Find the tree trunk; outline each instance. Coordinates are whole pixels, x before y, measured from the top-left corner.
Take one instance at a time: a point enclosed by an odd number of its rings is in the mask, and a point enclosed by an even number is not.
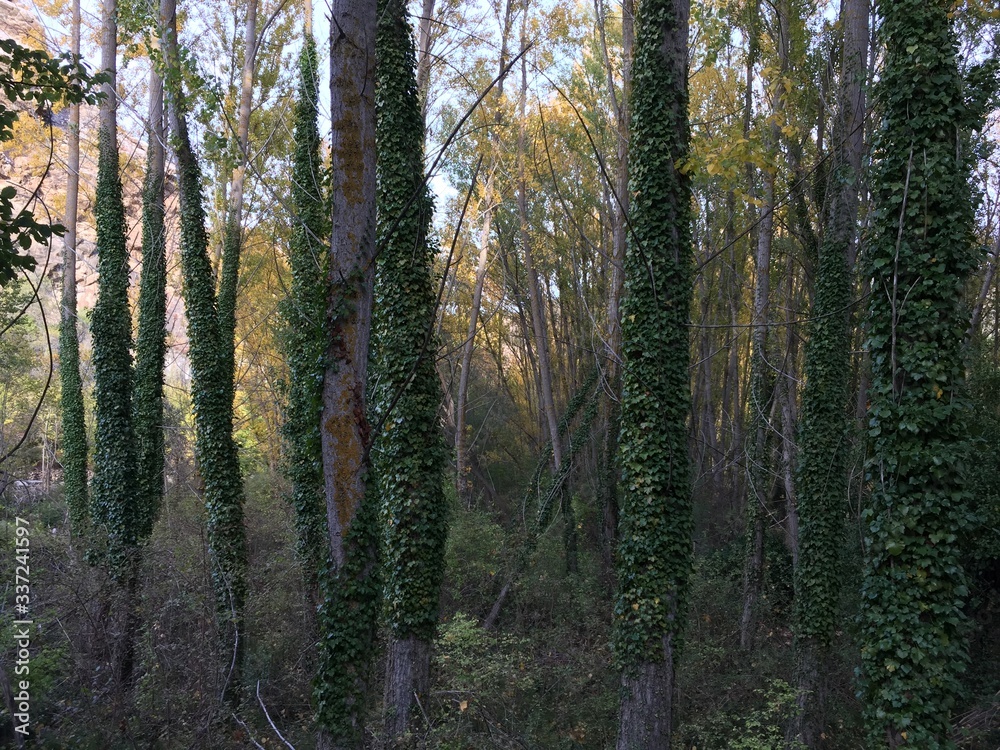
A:
[[[229,373],[230,400],[234,400],[236,375],[235,348],[236,311],[240,258],[242,254],[244,194],[246,172],[249,160],[249,131],[255,69],[254,65],[258,43],[257,34],[257,0],[248,0],[246,7],[244,42],[244,58],[242,72],[236,134],[238,160],[230,178],[230,188],[227,192],[228,198],[227,214],[223,234],[223,251],[218,292],[218,312],[224,372]]]
[[[688,177],[676,168],[689,151],[687,77],[690,4],[687,0],[644,0],[638,7],[632,95],[631,228],[625,262],[625,291],[622,310],[622,401],[620,455],[623,476],[618,554],[619,593],[615,608],[615,650],[623,671],[617,750],[669,748],[672,729],[675,661],[674,643],[685,623],[693,527],[689,470],[687,418],[690,412],[690,346],[688,330],[692,284],[691,195]]]
[[[417,68],[416,79],[417,90],[421,105],[421,115],[426,125],[426,117],[429,104],[430,82],[430,74],[433,43],[432,26],[436,0],[422,0],[422,8],[418,26]]]
[[[387,667],[385,688],[386,738],[393,743],[408,733],[415,713],[415,696],[427,695],[431,643],[436,633],[448,524],[447,502],[443,491],[445,455],[439,416],[441,401],[435,366],[436,342],[433,338],[438,293],[432,268],[438,247],[431,234],[433,203],[424,181],[424,131],[415,72],[415,53],[405,0],[384,0],[380,6],[376,68],[378,245],[371,357],[376,376],[371,390],[373,410],[383,429],[375,435],[372,465],[382,500],[382,517],[388,521],[383,533],[386,611],[388,615],[390,660]]]
[[[233,410],[230,374],[225,366],[225,346],[219,318],[201,188],[201,169],[189,136],[187,124],[187,104],[181,84],[175,0],[162,0],[161,11],[164,31],[163,46],[167,72],[167,94],[171,124],[176,140],[181,221],[181,260],[185,308],[188,319],[189,354],[192,370],[191,396],[195,420],[195,451],[204,485],[208,537],[221,645],[225,655],[223,698],[231,704],[239,702],[246,641],[243,616],[246,593],[247,544],[243,516],[243,490],[238,451],[233,435]]]
[[[799,560],[795,572],[795,604],[794,621],[798,712],[788,726],[787,739],[817,749],[825,722],[825,675],[831,643],[835,633],[840,589],[838,562],[848,491],[845,449],[851,354],[849,264],[856,240],[865,111],[864,79],[867,68],[869,0],[842,0],[840,13],[844,31],[842,71],[831,146],[832,163],[826,195],[829,202],[818,260],[809,339],[806,352],[798,473],[800,530]]]
[[[621,75],[622,101],[616,97],[613,68],[608,50],[604,22],[605,17],[603,0],[595,0],[607,80],[615,115],[616,137],[616,161],[612,216],[612,250],[609,263],[608,316],[604,360],[605,401],[602,407],[601,430],[602,437],[599,487],[602,517],[602,557],[607,570],[612,571],[618,520],[618,485],[620,481],[620,468],[617,463],[621,384],[621,320],[620,303],[623,284],[623,265],[626,251],[629,203],[628,179],[631,81],[631,71],[634,42],[634,0],[622,0],[622,68]]]
[[[143,198],[142,241],[142,268],[140,280],[138,333],[136,347],[135,392],[133,416],[138,450],[138,476],[141,519],[140,538],[150,537],[161,504],[164,488],[163,376],[166,349],[166,247],[164,193],[165,175],[165,130],[163,124],[163,81],[154,65],[150,73],[149,92],[150,96],[147,150],[148,156]]]
[[[456,488],[460,503],[467,507],[471,506],[471,492],[468,480],[468,447],[466,442],[468,389],[483,292],[488,265],[489,245],[493,212],[495,208],[495,177],[498,146],[494,136],[491,140],[486,183],[483,200],[483,225],[480,235],[480,244],[468,331],[463,345],[462,362],[457,395],[455,403],[456,425]],[[507,69],[508,45],[514,0],[506,0],[499,61],[500,76]],[[500,77],[496,87],[496,106],[493,124],[500,126],[502,115],[500,104],[503,95],[504,77]]]
[[[70,527],[74,535],[81,536],[85,533],[89,516],[87,504],[87,441],[79,357],[79,344],[77,322],[77,224],[80,156],[80,104],[69,106],[66,205],[64,223],[66,230],[63,249],[63,286],[60,334],[60,367],[63,438],[63,458],[64,496],[69,509]],[[74,0],[72,8],[71,37],[71,53],[79,56],[81,15],[80,0]]]
[[[621,681],[622,698],[619,714],[620,727],[616,746],[616,750],[635,750],[670,749],[674,711],[675,675],[674,652],[671,635],[663,637],[663,649],[664,657],[662,661],[642,664],[631,674],[624,674]]]
[[[364,709],[378,604],[376,512],[371,498],[366,499],[370,430],[366,414],[367,369],[372,313],[376,221],[375,82],[375,45],[377,29],[376,0],[334,0],[331,10],[331,179],[334,186],[329,271],[330,301],[327,313],[329,343],[324,383],[321,438],[332,574],[321,619],[323,651],[316,687],[321,747],[344,750],[362,747],[364,736]]]
[[[860,615],[861,691],[869,747],[946,747],[952,744],[952,715],[964,692],[962,674],[968,662],[966,609],[970,584],[963,569],[962,536],[969,533],[969,487],[962,468],[969,454],[968,407],[964,399],[964,336],[969,320],[963,293],[970,273],[982,259],[972,239],[976,213],[969,183],[974,151],[969,146],[970,130],[980,114],[971,110],[959,61],[957,34],[948,1],[878,0],[879,34],[885,50],[878,89],[879,128],[872,154],[873,209],[864,271],[874,290],[868,299],[867,330],[872,365],[868,437],[869,447],[863,522],[865,558],[861,597],[865,604]]]

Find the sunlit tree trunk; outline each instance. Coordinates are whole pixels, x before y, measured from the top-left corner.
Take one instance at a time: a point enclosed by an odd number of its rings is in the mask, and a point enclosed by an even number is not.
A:
[[[369,687],[370,659],[379,604],[375,498],[368,493],[370,429],[366,414],[366,394],[372,307],[376,229],[375,56],[377,13],[375,0],[334,0],[331,9],[331,162],[332,214],[327,321],[328,342],[321,422],[321,437],[331,568],[320,616],[322,658],[315,689],[320,731],[319,747],[340,750],[362,747],[364,739],[364,709]]]
[[[77,224],[80,158],[80,104],[69,106],[66,205],[64,224],[66,228],[63,252],[63,286],[60,334],[60,365],[63,442],[63,458],[64,496],[69,510],[71,531],[78,536],[85,534],[89,516],[87,492],[87,441],[79,357],[79,345],[77,321]],[[81,19],[80,0],[74,0],[72,8],[71,35],[71,51],[73,55],[80,55],[80,31]]]
[[[236,371],[235,350],[236,310],[240,260],[243,247],[243,219],[246,173],[249,160],[249,132],[252,104],[257,44],[257,0],[248,0],[246,7],[244,38],[244,58],[242,70],[236,132],[237,161],[230,178],[230,184],[222,244],[223,250],[218,291],[218,310],[223,362],[221,366],[225,372],[230,373],[230,401],[234,400]]]
[[[481,312],[483,291],[488,268],[490,239],[492,220],[496,200],[495,189],[496,153],[490,153],[487,160],[487,179],[483,196],[483,219],[468,330],[463,346],[458,388],[455,402],[456,480],[457,494],[461,503],[467,506],[471,503],[471,490],[468,478],[470,471],[468,456],[469,447],[467,443],[467,414],[468,392],[472,361]],[[494,125],[498,127],[501,121],[500,103],[503,96],[504,78],[503,74],[508,65],[508,41],[511,28],[514,0],[506,0],[499,61],[500,78],[496,86],[496,105]],[[495,152],[497,148],[495,134],[490,138],[491,152]]]

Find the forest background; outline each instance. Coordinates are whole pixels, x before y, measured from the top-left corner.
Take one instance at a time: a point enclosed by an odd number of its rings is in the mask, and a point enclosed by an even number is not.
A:
[[[612,643],[619,474],[616,467],[622,268],[630,227],[626,217],[633,4],[425,1],[411,7],[429,186],[435,191],[432,325],[438,420],[450,458],[442,483],[449,524],[429,683],[406,740],[425,748],[611,747],[618,733],[619,679]],[[201,164],[209,259],[221,280],[238,188],[239,279],[235,288],[232,417],[244,497],[245,597],[240,616],[239,695],[232,697],[226,617],[220,613],[213,518],[198,457],[182,261],[180,165],[173,142],[165,151],[165,351],[162,429],[164,493],[134,574],[126,583],[74,523],[64,486],[66,432],[57,334],[67,264],[59,238],[30,247],[37,264],[0,290],[0,448],[6,548],[13,549],[18,515],[32,528],[32,742],[39,747],[316,747],[317,589],[295,499],[293,454],[285,425],[294,388],[295,314],[296,150],[305,3],[261,1],[252,44],[247,45],[248,2],[181,4],[179,48],[191,139]],[[690,179],[693,259],[687,428],[692,481],[693,553],[684,642],[677,668],[674,748],[790,748],[804,709],[796,592],[800,474],[807,343],[813,335],[827,209],[842,132],[836,128],[847,48],[841,2],[709,0],[691,4],[688,73],[691,145],[679,170]],[[970,139],[978,264],[964,283],[965,475],[971,521],[956,544],[966,571],[969,657],[941,746],[1000,747],[1000,285],[1000,170],[995,152],[1000,117],[983,102],[984,120]],[[867,637],[862,592],[869,500],[871,378],[865,315],[872,292],[865,266],[874,220],[869,151],[881,123],[873,105],[851,133],[864,143],[856,237],[849,253],[849,358],[844,368],[843,492],[834,515],[843,526],[830,597],[834,628],[821,687],[823,712],[809,747],[869,748],[856,673]],[[130,319],[139,319],[151,88],[160,53],[148,31],[148,9],[119,5],[117,161],[123,187]],[[67,206],[69,107],[31,104],[0,147],[0,182],[31,203],[38,221],[60,221]],[[88,446],[98,442],[92,328],[98,285],[98,105],[81,106],[76,278],[84,425]],[[26,46],[56,52],[70,47],[70,5],[0,0],[0,32]],[[969,0],[949,6],[963,76],[994,54],[1000,13],[991,3]],[[870,96],[885,59],[876,15],[866,4],[861,89]],[[320,42],[319,124],[321,160],[330,158],[329,47]],[[379,630],[367,714],[379,717],[382,673],[394,637],[386,615]],[[83,8],[83,59],[96,72],[102,24],[98,8]],[[14,612],[6,608],[0,632],[6,675],[12,674]],[[120,645],[134,615],[134,661],[123,678]],[[115,591],[133,585],[135,611],[114,617]],[[380,372],[391,373],[392,354],[372,361],[375,402]],[[13,584],[14,557],[0,563],[6,585]],[[363,743],[384,742],[373,718]],[[316,36],[328,35],[317,7]]]

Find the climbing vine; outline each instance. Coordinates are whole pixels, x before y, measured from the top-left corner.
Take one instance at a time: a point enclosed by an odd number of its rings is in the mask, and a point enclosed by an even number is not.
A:
[[[79,364],[79,350],[76,310],[63,318],[60,328],[60,375],[63,440],[63,484],[64,494],[70,517],[70,526],[75,534],[83,534],[89,519],[87,484],[87,441],[83,395]]]
[[[199,162],[192,148],[186,121],[187,113],[180,78],[180,58],[176,40],[176,29],[168,29],[164,36],[167,99],[171,107],[180,194],[181,261],[184,299],[188,322],[189,355],[193,373],[191,393],[195,425],[195,450],[204,484],[208,537],[212,561],[212,577],[222,635],[226,648],[236,648],[236,675],[227,687],[231,696],[235,696],[246,638],[243,628],[243,610],[247,592],[246,575],[247,548],[243,517],[243,489],[237,448],[233,435],[232,373],[226,371],[215,289],[215,277],[209,257]]]
[[[95,203],[99,278],[98,297],[92,314],[93,360],[95,376],[95,422],[94,475],[91,490],[91,516],[93,523],[105,533],[109,568],[114,575],[124,573],[126,566],[121,564],[125,553],[136,545],[139,533],[139,510],[136,501],[136,478],[137,460],[133,438],[132,407],[133,378],[131,353],[132,323],[128,302],[129,262],[116,136],[103,126],[99,134],[98,176]],[[95,542],[103,544],[104,540],[95,538]]]
[[[684,620],[691,559],[692,516],[686,421],[690,407],[688,321],[692,288],[689,179],[676,166],[688,153],[686,64],[686,14],[678,11],[685,4],[659,0],[641,2],[636,18],[636,39],[631,103],[633,128],[630,149],[631,230],[625,261],[625,292],[622,307],[622,380],[620,458],[622,477],[618,561],[619,594],[615,609],[615,651],[627,675],[641,664],[664,662],[664,639],[678,640]],[[683,37],[685,41],[667,50],[671,37]]]
[[[164,447],[163,418],[163,373],[166,347],[166,258],[164,192],[163,149],[159,141],[162,136],[162,128],[153,128],[149,134],[147,168],[143,194],[142,243],[142,270],[140,279],[138,331],[136,345],[134,424],[138,453],[139,538],[148,538],[152,531],[163,495]]]
[[[438,246],[428,233],[434,205],[423,179],[423,148],[424,126],[416,87],[414,43],[404,0],[381,1],[376,45],[377,255],[372,342],[371,385],[373,422],[384,429],[376,435],[372,453],[373,468],[382,501],[386,606],[393,635],[430,641],[435,631],[447,533],[447,507],[443,491],[445,452],[438,416],[441,394],[435,367],[436,343],[432,337],[437,299],[431,268]]]
[[[293,155],[292,200],[296,216],[289,251],[289,263],[292,276],[291,293],[284,309],[287,326],[284,342],[290,377],[288,403],[283,431],[287,450],[287,473],[292,483],[292,501],[296,514],[298,552],[303,561],[308,590],[318,599],[319,576],[329,563],[329,548],[321,450],[320,421],[326,353],[324,331],[327,297],[327,207],[324,200],[324,172],[320,157],[320,140],[317,123],[318,86],[316,45],[310,33],[306,38],[299,60],[299,86],[295,117],[295,149]]]
[[[973,202],[969,184],[970,156],[967,139],[974,123],[966,103],[947,2],[940,0],[879,1],[886,58],[876,93],[881,125],[876,135],[873,154],[874,216],[866,270],[873,282],[867,320],[872,367],[868,432],[872,457],[866,470],[871,492],[862,516],[866,553],[862,598],[862,693],[871,747],[952,748],[948,735],[950,718],[960,691],[959,677],[967,661],[964,606],[968,593],[957,540],[970,528],[964,459],[968,452],[962,342],[967,321],[962,302],[964,283],[978,261],[973,238]]]

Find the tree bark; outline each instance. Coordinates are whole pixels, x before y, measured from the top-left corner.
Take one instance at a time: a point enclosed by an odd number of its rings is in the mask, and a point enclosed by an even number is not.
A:
[[[236,360],[235,353],[236,310],[240,260],[243,242],[243,219],[245,180],[249,157],[249,130],[252,105],[256,53],[258,45],[257,32],[257,0],[247,0],[244,40],[244,59],[242,69],[236,133],[237,161],[230,177],[230,188],[227,192],[228,196],[227,214],[223,234],[223,252],[218,293],[218,309],[223,361],[222,368],[229,374],[231,399],[235,398]]]
[[[500,77],[496,87],[496,103],[494,117],[494,130],[490,138],[490,151],[483,200],[483,225],[480,235],[480,242],[468,331],[463,345],[461,369],[455,404],[456,491],[460,502],[468,508],[471,503],[471,492],[468,480],[467,409],[469,381],[488,263],[492,216],[495,209],[495,182],[497,141],[498,135],[496,131],[502,120],[500,105],[503,97],[504,77]],[[506,0],[499,61],[500,75],[507,69],[508,43],[512,20],[514,0]]]
[[[855,254],[862,161],[865,111],[865,78],[867,69],[869,0],[842,0],[840,12],[844,33],[842,70],[831,145],[831,166],[826,194],[828,203],[820,246],[806,355],[798,470],[800,529],[799,557],[795,572],[795,606],[794,621],[798,710],[786,733],[789,743],[796,741],[818,749],[826,718],[824,678],[836,625],[839,596],[838,559],[849,488],[845,458],[851,353],[850,311],[850,263]]]
[[[368,687],[369,664],[378,607],[375,513],[371,497],[366,499],[370,429],[366,413],[367,368],[372,314],[376,220],[375,89],[375,45],[377,29],[376,0],[334,0],[331,9],[331,179],[334,186],[329,270],[330,300],[327,315],[329,342],[324,383],[321,438],[332,576],[325,603],[323,652],[316,690],[319,705],[320,747],[336,749],[361,748],[364,735],[364,709]]]
[[[60,366],[63,445],[64,494],[69,511],[71,531],[78,537],[85,533],[89,514],[87,504],[87,441],[79,357],[79,345],[77,321],[77,225],[80,155],[80,104],[69,106],[66,205],[64,223],[66,230],[63,247],[63,285],[60,332]],[[71,54],[80,55],[80,35],[81,17],[80,0],[74,0],[72,7],[71,36]]]

